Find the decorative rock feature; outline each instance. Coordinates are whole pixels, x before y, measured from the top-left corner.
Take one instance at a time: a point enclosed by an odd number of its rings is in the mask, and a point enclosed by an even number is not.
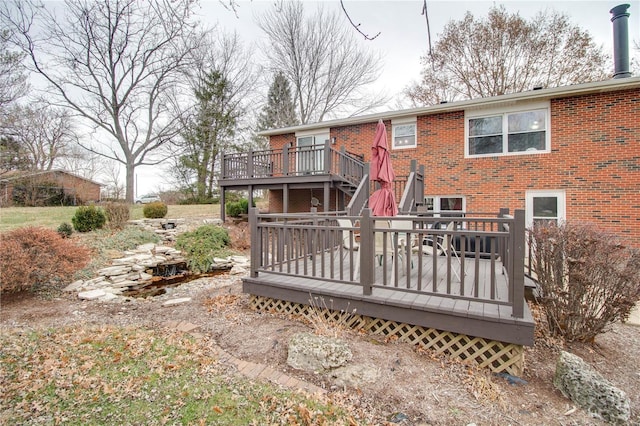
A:
[[[71,293],[78,292],[81,299],[88,300],[98,300],[102,301],[111,300],[128,292],[137,291],[155,283],[163,278],[152,275],[154,269],[157,275],[168,274],[167,279],[186,271],[186,259],[182,257],[180,251],[168,246],[156,245],[151,243],[138,246],[135,250],[123,252],[126,256],[112,260],[112,265],[98,270],[98,277],[83,281],[76,281],[66,286],[63,290]],[[249,264],[249,259],[244,256],[232,256],[224,259],[220,258],[215,259],[211,270],[234,270],[234,274],[245,274],[248,272],[242,267]]]
[[[556,370],[553,383],[563,394],[579,406],[589,412],[604,419],[608,422],[616,424],[627,424],[630,417],[630,400],[623,391],[615,387],[605,379],[594,369],[579,357],[575,355],[562,351],[556,366]]]
[[[163,218],[161,219],[148,219],[132,220],[128,223],[135,225],[152,232],[156,233],[165,243],[175,241],[178,234],[185,232],[189,230],[186,221],[182,218],[179,219]],[[222,221],[218,218],[208,218],[202,220],[201,225],[211,224],[218,225],[222,225]]]
[[[316,372],[340,367],[346,365],[352,358],[352,354],[346,342],[335,338],[314,335],[307,333],[299,333],[292,336],[289,342],[288,351],[287,364],[293,368]]]

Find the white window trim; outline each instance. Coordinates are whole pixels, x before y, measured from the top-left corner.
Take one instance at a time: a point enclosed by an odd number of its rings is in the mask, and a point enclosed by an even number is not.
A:
[[[486,109],[465,111],[465,140],[464,142],[465,158],[481,158],[501,156],[509,156],[526,155],[547,153],[551,153],[551,126],[550,105],[550,101],[544,101],[508,107]],[[546,123],[545,136],[545,143],[546,149],[542,150],[513,152],[505,152],[485,154],[479,154],[469,155],[469,120],[474,118],[487,117],[499,115],[503,116],[506,114],[531,111],[545,109],[545,119]],[[504,130],[506,126],[506,120],[503,120],[503,136],[505,135]]]
[[[417,148],[417,116],[413,116],[411,117],[407,117],[396,119],[391,120],[392,127],[392,149],[396,150],[405,149],[413,149]],[[396,125],[405,125],[407,124],[413,124],[415,131],[414,138],[415,136],[414,142],[415,141],[414,145],[406,146],[395,146],[395,133]]]
[[[533,199],[537,197],[556,197],[558,200],[558,221],[561,222],[566,220],[566,190],[527,190],[525,196],[525,218],[527,227],[531,227],[533,224]]]
[[[426,198],[434,198],[434,209],[432,212],[434,213],[434,217],[439,217],[439,214],[443,212],[447,213],[452,212],[457,212],[466,213],[466,196],[457,194],[459,195],[430,195],[424,196],[426,205]],[[462,198],[462,210],[440,210],[440,200],[443,198]]]

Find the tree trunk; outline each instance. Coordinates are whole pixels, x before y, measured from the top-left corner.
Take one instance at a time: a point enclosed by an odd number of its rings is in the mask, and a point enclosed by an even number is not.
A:
[[[134,165],[129,163],[125,165],[126,169],[126,203],[133,203],[134,199],[135,169]]]

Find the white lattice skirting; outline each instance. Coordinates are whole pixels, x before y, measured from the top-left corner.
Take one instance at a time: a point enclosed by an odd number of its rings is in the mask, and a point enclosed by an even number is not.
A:
[[[321,315],[327,320],[355,330],[361,330],[373,334],[396,337],[401,341],[413,344],[463,360],[473,360],[483,367],[488,367],[494,372],[504,372],[516,376],[522,375],[524,368],[524,348],[520,345],[492,340],[408,324],[339,311],[259,296],[251,295],[250,306],[255,310],[303,317],[312,320]]]

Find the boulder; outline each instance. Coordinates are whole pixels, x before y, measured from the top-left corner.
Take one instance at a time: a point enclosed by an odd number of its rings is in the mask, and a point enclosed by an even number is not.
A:
[[[308,333],[299,333],[292,336],[289,342],[288,351],[287,364],[294,368],[309,371],[322,371],[337,368],[346,365],[352,358],[352,354],[346,342],[336,338],[315,335]]]
[[[592,367],[586,363],[578,356],[562,351],[558,360],[553,381],[555,387],[561,391],[563,395],[571,399],[574,403],[590,413],[602,418],[606,421],[615,424],[627,424],[630,417],[630,400],[624,392],[614,386],[604,378]]]

